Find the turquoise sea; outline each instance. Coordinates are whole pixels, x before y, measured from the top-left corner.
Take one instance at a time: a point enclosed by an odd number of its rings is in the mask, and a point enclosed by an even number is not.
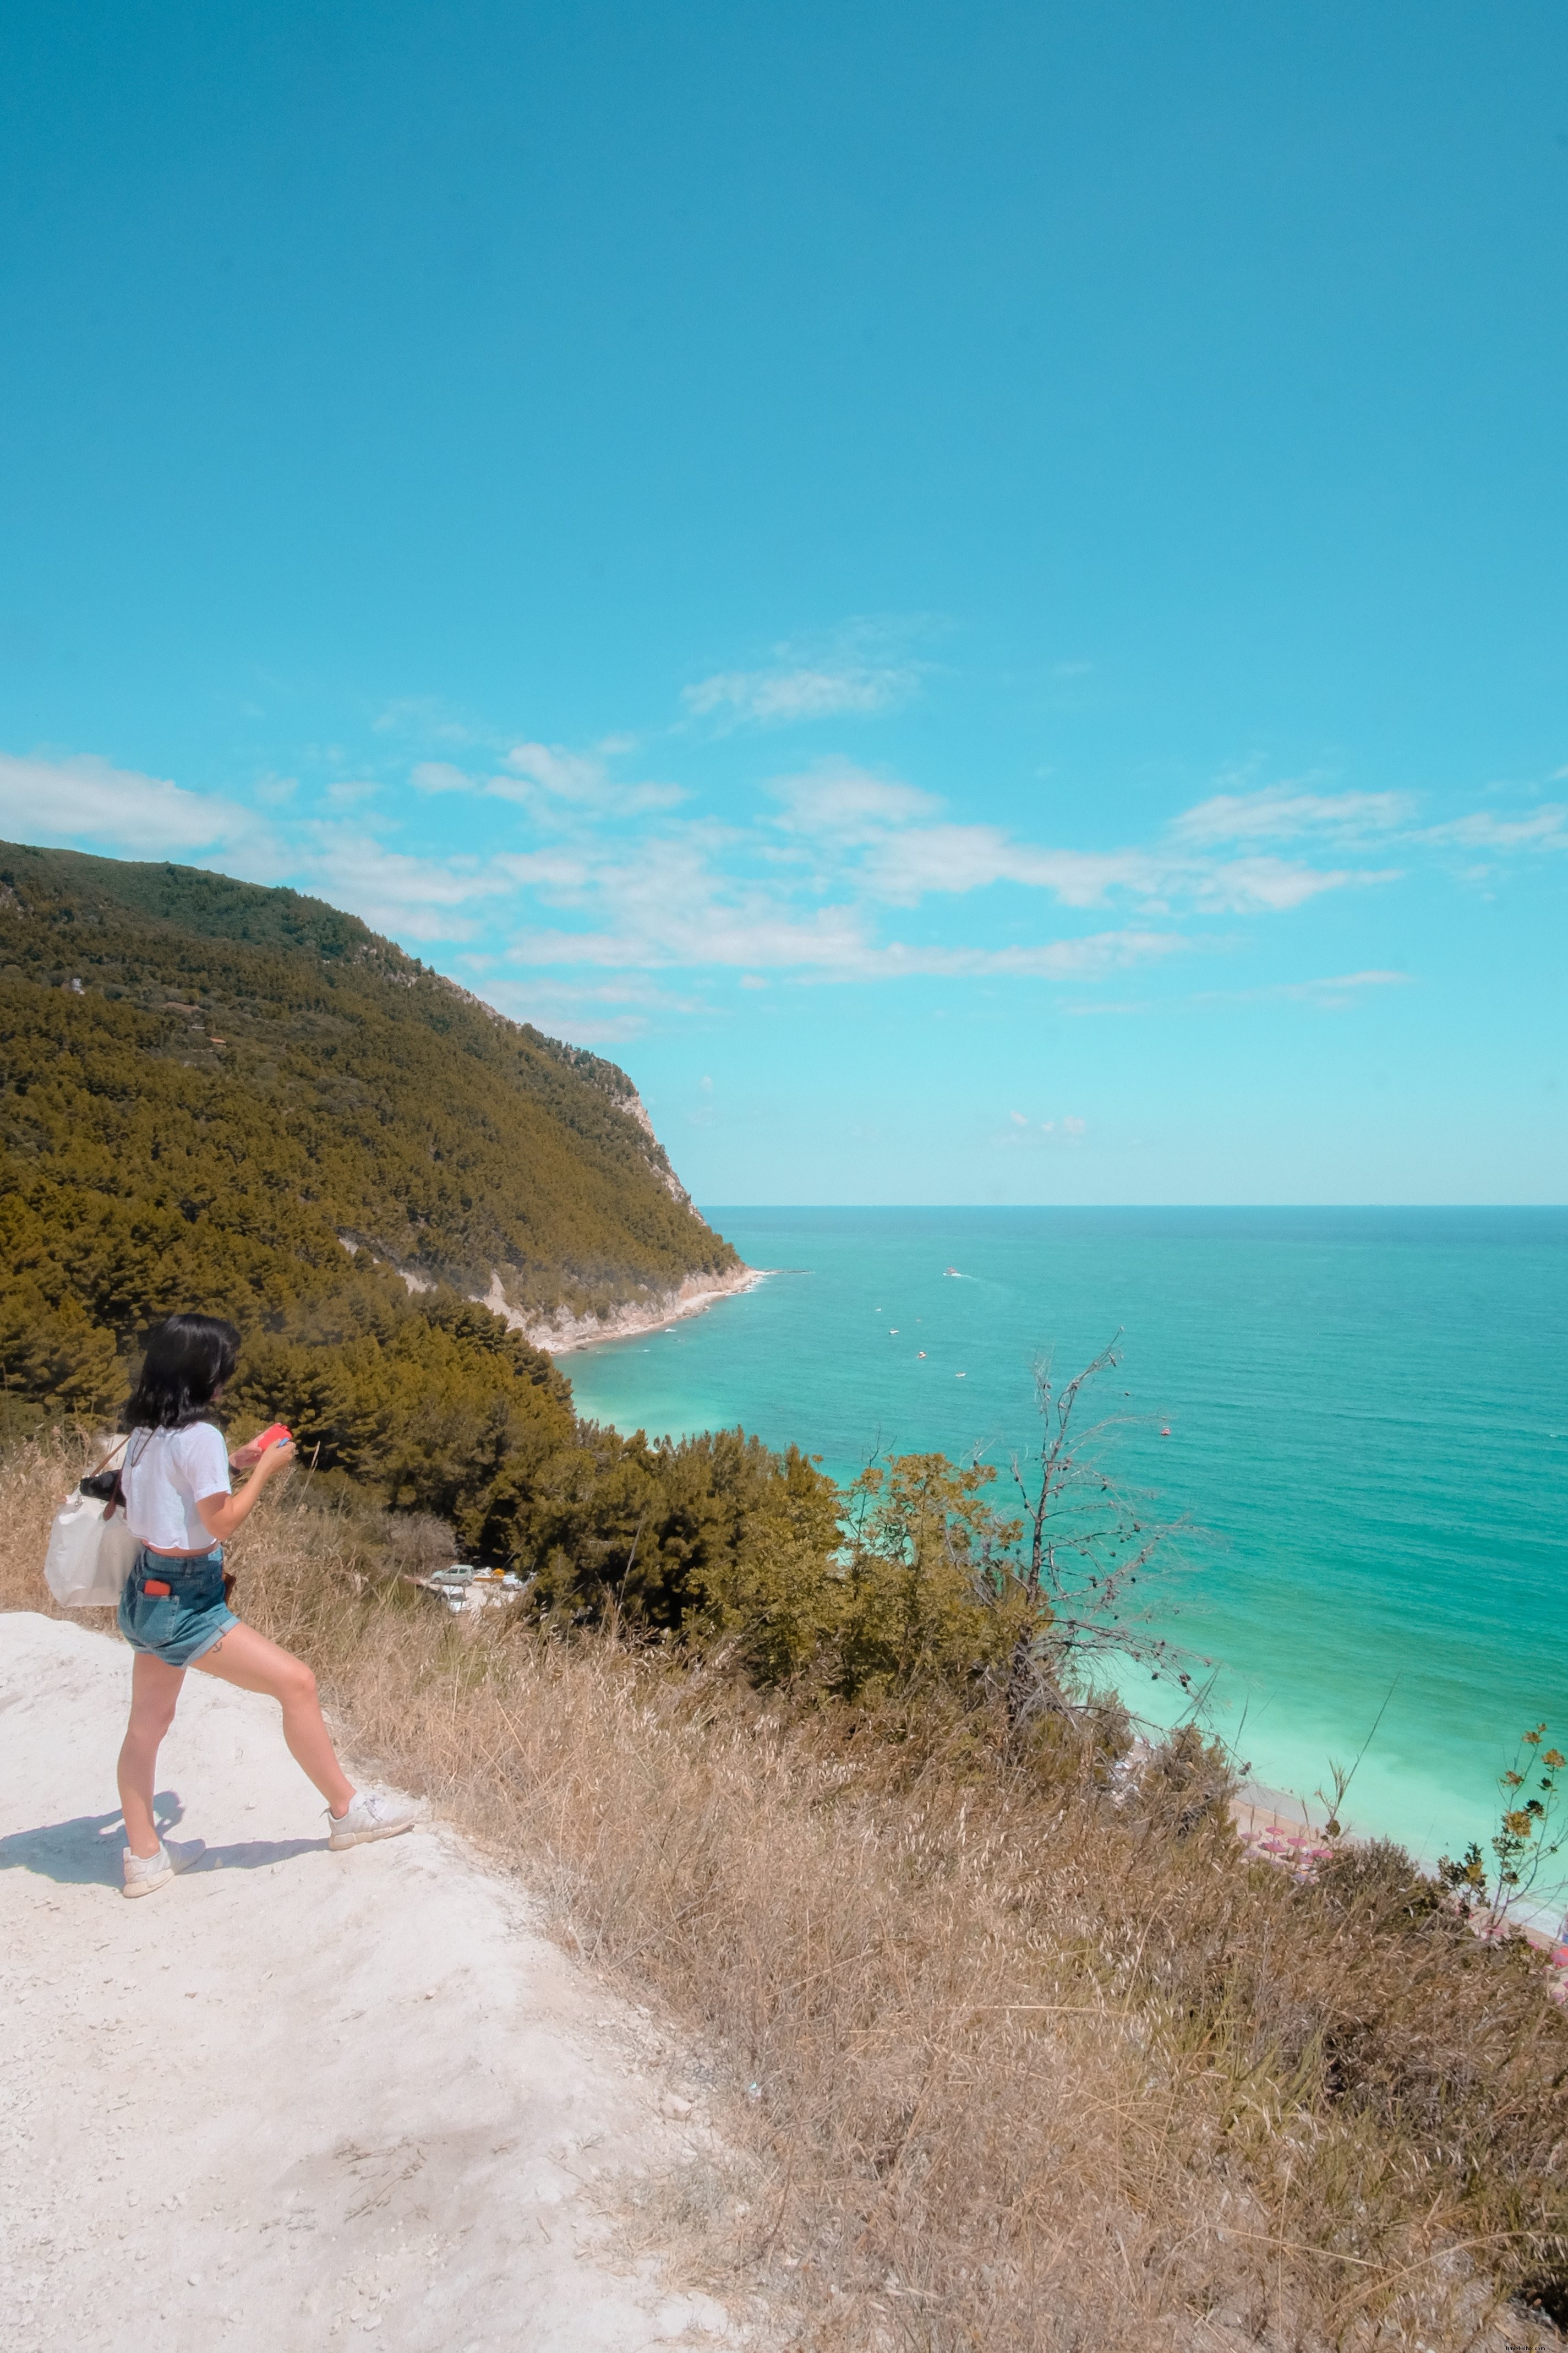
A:
[[[1041,1354],[1072,1372],[1121,1329],[1125,1362],[1100,1384],[1101,1413],[1131,1416],[1113,1445],[1120,1482],[1159,1491],[1159,1516],[1190,1516],[1184,1568],[1167,1582],[1172,1636],[1219,1663],[1211,1714],[1261,1782],[1311,1794],[1332,1757],[1351,1761],[1384,1710],[1345,1808],[1355,1827],[1396,1836],[1429,1860],[1495,1828],[1495,1784],[1523,1727],[1547,1718],[1560,1742],[1568,1732],[1568,1209],[783,1209],[712,1208],[704,1212],[752,1266],[778,1270],[763,1286],[663,1332],[566,1357],[580,1411],[649,1434],[741,1424],[774,1445],[795,1440],[847,1478],[875,1451],[937,1449],[998,1463],[1033,1440],[1032,1364]],[[1134,1707],[1158,1721],[1172,1712],[1171,1686],[1139,1675],[1125,1686]]]

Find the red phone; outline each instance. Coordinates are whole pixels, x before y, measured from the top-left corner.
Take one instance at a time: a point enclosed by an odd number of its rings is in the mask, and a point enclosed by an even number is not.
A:
[[[292,1437],[286,1425],[277,1423],[266,1430],[252,1442],[264,1451],[278,1443],[288,1440]]]

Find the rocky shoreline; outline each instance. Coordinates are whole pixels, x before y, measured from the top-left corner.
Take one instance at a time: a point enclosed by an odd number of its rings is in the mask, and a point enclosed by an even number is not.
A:
[[[603,1317],[562,1315],[543,1320],[527,1316],[506,1302],[498,1274],[482,1302],[537,1346],[554,1356],[661,1329],[703,1311],[721,1299],[739,1295],[758,1286],[771,1271],[741,1266],[725,1275],[696,1274],[687,1277],[679,1286],[640,1303],[629,1303]]]

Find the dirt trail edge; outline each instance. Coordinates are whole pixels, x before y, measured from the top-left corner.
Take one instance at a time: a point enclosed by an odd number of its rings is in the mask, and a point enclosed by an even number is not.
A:
[[[654,2345],[740,2346],[752,2332],[710,2297],[674,2292],[653,2260],[616,2256],[618,2186],[704,2162],[701,2135],[666,2121],[647,2028],[545,1940],[527,1897],[440,1825],[339,1855],[327,1851],[321,1800],[286,1754],[274,1705],[193,1672],[160,1762],[165,1834],[206,1840],[203,1862],[148,1900],[122,1900],[113,1770],[129,1688],[129,1652],[108,1636],[27,1613],[0,1614],[0,2332],[12,2353],[155,2347],[158,2353],[301,2353],[374,2334],[389,2353],[634,2353]]]

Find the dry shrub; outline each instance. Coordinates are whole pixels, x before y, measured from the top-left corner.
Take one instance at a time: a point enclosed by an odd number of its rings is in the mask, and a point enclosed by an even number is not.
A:
[[[811,2345],[952,2348],[1416,2346],[1446,2349],[1560,2340],[1501,2303],[1533,2284],[1557,2295],[1568,2273],[1563,2136],[1568,2026],[1521,1951],[1486,1949],[1458,1931],[1395,1850],[1363,1850],[1309,1889],[1242,1858],[1191,1743],[1119,1805],[1092,1745],[1052,1733],[1052,1751],[1020,1760],[937,1718],[897,1738],[844,1709],[793,1715],[712,1664],[683,1669],[595,1640],[553,1641],[513,1616],[453,1622],[381,1566],[384,1528],[286,1496],[264,1509],[233,1549],[246,1615],[311,1660],[357,1751],[430,1798],[541,1890],[569,1941],[630,1987],[650,1989],[715,2063],[723,2126],[750,2176],[745,2219],[710,2231],[705,2252],[721,2295],[760,2286]],[[39,1607],[36,1566],[65,1457],[25,1447],[5,1480],[6,1606]]]

